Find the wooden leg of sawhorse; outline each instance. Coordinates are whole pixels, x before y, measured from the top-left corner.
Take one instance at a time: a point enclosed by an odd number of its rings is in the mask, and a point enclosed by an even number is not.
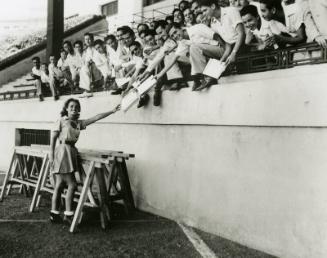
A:
[[[107,194],[105,179],[104,175],[105,171],[102,170],[105,168],[101,167],[103,168],[96,168],[95,173],[96,171],[96,177],[99,189],[98,196],[100,212],[100,216],[101,224],[102,228],[105,229],[107,228],[110,217],[109,210],[107,205],[108,201]]]
[[[77,224],[80,220],[80,218],[84,204],[86,200],[88,191],[90,187],[91,182],[94,176],[94,168],[95,162],[93,161],[91,161],[84,181],[82,190],[78,203],[73,220],[70,228],[70,232],[72,233],[75,231]]]
[[[44,155],[42,164],[39,175],[35,189],[32,200],[29,211],[32,212],[33,212],[36,206],[37,201],[41,186],[41,184],[43,177],[45,173],[45,169],[47,165],[48,161],[48,155]]]
[[[39,177],[41,177],[42,178],[40,187],[40,191],[42,191],[42,188],[46,186],[47,180],[50,173],[50,162],[46,162],[46,166],[44,171],[43,174],[44,175],[41,175],[42,169],[39,173]],[[36,207],[39,207],[41,199],[41,194],[38,194],[36,203]]]
[[[121,181],[121,189],[123,196],[125,208],[128,215],[129,215],[133,212],[135,208],[134,201],[132,193],[129,179],[127,169],[126,164],[124,159],[121,160],[123,161],[117,162],[118,171],[118,175]]]
[[[4,181],[2,187],[2,189],[0,197],[0,201],[2,201],[4,196],[5,190],[6,192],[6,187],[8,183],[9,179],[9,177],[14,166],[13,167],[14,163],[16,154],[15,151],[14,151],[10,164],[9,168],[5,176]]]

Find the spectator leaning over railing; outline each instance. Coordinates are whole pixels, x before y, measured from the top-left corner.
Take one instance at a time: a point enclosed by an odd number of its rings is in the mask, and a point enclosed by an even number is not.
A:
[[[305,27],[303,21],[303,16],[300,9],[295,10],[293,13],[293,17],[286,17],[288,27],[284,26],[282,23],[278,22],[275,15],[277,11],[276,2],[273,0],[260,0],[260,7],[262,14],[263,18],[268,22],[263,25],[267,28],[262,28],[271,32],[267,38],[265,43],[269,46],[273,46],[277,44],[279,46],[283,47],[287,45],[296,45],[302,43],[306,41]]]
[[[143,51],[142,46],[138,41],[135,41],[130,44],[130,51],[132,55],[132,58],[135,63],[135,69],[128,84],[126,89],[124,91],[123,96],[125,96],[133,87],[133,83],[137,81],[137,78],[140,73],[144,71],[147,66],[146,60],[143,55]],[[140,96],[140,99],[137,108],[144,106],[148,103],[149,99],[149,95],[148,94],[144,94]]]
[[[138,79],[143,80],[149,76],[158,66],[163,60],[165,65],[172,63],[171,62],[172,58],[174,58],[173,50],[178,46],[175,41],[169,38],[166,28],[167,24],[164,20],[159,20],[157,26],[155,29],[157,36],[164,41],[163,45],[158,52],[156,56],[149,64],[147,68],[143,74]],[[180,78],[184,78],[183,77],[181,70],[178,64],[174,64],[171,69],[167,72],[167,76],[168,80]],[[155,88],[154,101],[154,105],[159,107],[161,100],[161,92],[162,82],[161,80]],[[186,82],[182,82],[178,83],[173,83],[170,87],[171,90],[177,90],[181,88],[186,86]]]
[[[215,0],[200,0],[199,2],[203,13],[206,20],[210,21],[210,27],[216,34],[212,33],[211,35],[213,39],[218,41],[220,45],[216,46],[205,44],[192,44],[190,48],[190,57],[192,68],[192,75],[197,75],[202,74],[207,62],[207,57],[219,59],[220,60],[228,65],[236,61],[236,56],[241,50],[241,49],[244,44],[245,35],[244,26],[238,10],[234,7],[228,7],[224,8],[219,6]],[[217,83],[216,79],[209,77],[205,77],[200,87],[196,87],[196,90],[200,90]]]
[[[263,25],[262,27],[261,19],[259,15],[256,7],[252,5],[248,5],[244,7],[243,7],[240,12],[245,27],[246,33],[245,44],[251,48],[251,50],[261,50],[269,48],[272,48],[272,46],[266,46],[265,41],[267,36],[266,31],[262,30]]]
[[[184,31],[181,26],[177,23],[173,23],[171,27],[168,32],[170,38],[174,40],[177,44],[177,50],[172,53],[172,57],[170,61],[170,63],[166,63],[164,68],[154,77],[158,80],[159,80],[170,70],[172,66],[177,64],[178,61],[181,62],[188,64],[190,63],[189,56],[188,58],[189,50],[189,45],[191,44],[191,40],[185,38],[185,34]]]
[[[40,58],[37,56],[36,56],[32,58],[33,65],[32,69],[31,76],[34,80],[34,84],[36,88],[36,92],[38,96],[40,101],[42,101],[44,100],[42,90],[41,73],[40,64]]]

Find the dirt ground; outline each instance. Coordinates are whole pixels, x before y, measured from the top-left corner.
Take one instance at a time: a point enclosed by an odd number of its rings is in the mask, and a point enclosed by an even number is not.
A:
[[[114,208],[115,216],[107,230],[101,230],[98,213],[91,209],[87,210],[81,224],[75,234],[68,233],[68,227],[64,225],[53,225],[48,220],[50,195],[43,199],[42,206],[33,213],[29,213],[28,209],[31,199],[16,192],[5,198],[0,204],[0,257],[93,257],[185,257],[189,258],[196,257],[203,257],[197,251],[176,222],[136,210],[130,218],[125,215],[123,207],[117,204]],[[199,230],[194,230],[209,248],[219,257],[226,258],[238,257],[245,258],[269,258],[273,256],[245,247],[214,235],[203,232]]]

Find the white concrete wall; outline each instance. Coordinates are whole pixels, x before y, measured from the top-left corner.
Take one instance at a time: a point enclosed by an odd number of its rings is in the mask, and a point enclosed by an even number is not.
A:
[[[205,92],[191,92],[189,88],[176,92],[164,92],[162,107],[149,106],[143,109],[134,108],[125,114],[118,113],[91,126],[81,135],[78,147],[121,150],[136,154],[136,158],[128,161],[129,174],[137,207],[147,211],[180,221],[243,244],[282,257],[327,258],[327,151],[327,89],[325,83],[327,65],[314,65],[285,70],[222,78],[220,84]],[[22,101],[0,102],[0,167],[5,168],[9,165],[10,153],[14,144],[14,128],[50,128],[57,118],[65,97],[55,103],[50,97],[41,103],[33,99]],[[119,97],[99,92],[95,97],[82,100],[82,118],[110,109],[119,102]]]
[[[41,51],[40,51],[32,56],[24,59],[14,65],[2,70],[0,70],[0,86],[7,83],[7,82],[12,81],[30,72],[31,72],[32,66],[32,62],[31,60],[33,56],[38,56],[41,58],[41,62],[46,62],[45,58],[46,54],[46,50],[45,49]],[[84,33],[89,32],[94,32],[107,29],[108,25],[107,26],[107,20],[103,19],[89,26],[66,38],[65,39],[65,40],[69,40],[73,42],[77,40],[82,40],[83,42],[83,37]]]

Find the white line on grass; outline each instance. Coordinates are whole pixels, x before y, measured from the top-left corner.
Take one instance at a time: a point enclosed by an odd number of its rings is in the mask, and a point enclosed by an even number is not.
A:
[[[180,226],[184,233],[192,244],[193,244],[194,247],[202,257],[207,258],[217,258],[216,254],[212,251],[200,237],[199,235],[194,232],[191,228],[184,225],[180,223],[176,223]]]
[[[21,220],[7,219],[0,219],[0,223],[16,222],[21,223],[40,223],[49,222],[49,220],[40,220],[26,219]]]

